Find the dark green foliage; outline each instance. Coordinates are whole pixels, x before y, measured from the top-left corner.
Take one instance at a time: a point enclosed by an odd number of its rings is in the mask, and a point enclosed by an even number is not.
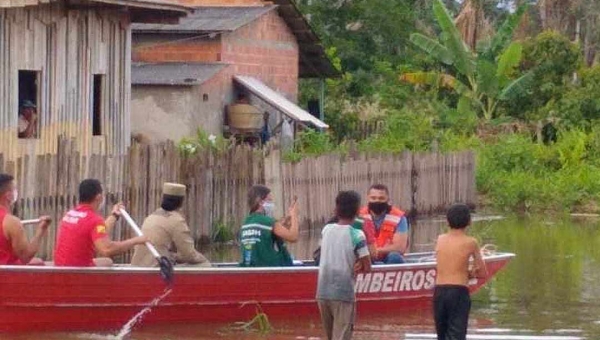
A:
[[[537,1],[520,1],[516,3],[531,5],[521,7],[512,15],[503,7],[515,2],[507,0],[480,0],[496,33],[478,44],[476,51],[471,51],[461,43],[452,21],[461,7],[455,0],[356,0],[350,1],[313,0],[310,5],[300,0],[301,9],[310,15],[310,21],[328,48],[328,54],[344,74],[340,78],[327,80],[325,118],[331,128],[328,134],[310,131],[300,134],[293,151],[286,155],[292,161],[329,152],[345,152],[349,141],[355,141],[363,152],[387,152],[475,149],[478,155],[477,188],[495,207],[528,210],[562,209],[592,211],[600,197],[600,67],[587,68],[582,62],[582,48],[569,37],[553,32],[540,32]],[[379,133],[360,141],[359,121],[382,120],[385,128]],[[301,103],[319,96],[318,82],[304,82],[301,87]],[[539,131],[542,126],[551,126],[558,131],[553,140],[548,128]],[[526,12],[529,23],[519,21]],[[524,26],[530,35],[523,40]],[[512,39],[516,30],[519,40]]]
[[[573,79],[575,73],[581,65],[581,51],[578,45],[573,43],[566,37],[554,32],[548,31],[542,33],[536,37],[528,39],[523,45],[523,57],[520,68],[524,72],[530,70],[534,71],[532,81],[535,86],[530,87],[527,91],[523,91],[510,102],[505,104],[506,111],[511,116],[524,119],[538,119],[548,115],[550,110],[543,108],[549,103],[560,100]]]
[[[583,70],[580,74],[580,83],[575,86],[565,86],[561,98],[557,101],[552,101],[546,106],[546,110],[551,114],[559,119],[558,124],[565,127],[583,128],[589,130],[600,118],[600,67],[597,66],[592,68]]]

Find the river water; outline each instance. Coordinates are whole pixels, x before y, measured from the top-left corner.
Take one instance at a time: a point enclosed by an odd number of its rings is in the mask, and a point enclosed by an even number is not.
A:
[[[501,220],[475,222],[469,231],[483,243],[493,243],[502,251],[515,252],[517,256],[496,278],[474,296],[469,331],[469,339],[558,340],[600,339],[600,219],[575,220],[571,218],[553,218],[546,215],[527,218],[509,218]],[[304,319],[272,322],[273,331],[266,335],[240,330],[239,325],[231,324],[146,326],[142,324],[130,334],[129,339],[144,340],[257,339],[324,339],[318,319]],[[370,317],[358,315],[354,339],[404,339],[415,340],[434,339],[433,322],[429,310],[418,310],[389,315],[382,311],[382,316]],[[0,339],[40,340],[45,339],[115,339],[115,335],[87,333],[0,335]],[[431,239],[442,224],[434,221],[421,221],[412,227],[419,228],[422,235],[421,247],[427,247],[427,238]],[[317,243],[317,237],[310,235],[293,249],[299,258],[305,258]],[[212,258],[231,259],[237,256],[235,251],[222,250],[211,253]]]

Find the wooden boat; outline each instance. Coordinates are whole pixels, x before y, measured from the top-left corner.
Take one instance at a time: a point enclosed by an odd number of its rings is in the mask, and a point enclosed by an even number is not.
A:
[[[111,330],[118,329],[154,299],[165,291],[165,285],[159,276],[157,268],[141,268],[126,266],[117,266],[110,268],[87,268],[15,266],[0,266],[0,332],[96,330]],[[317,280],[317,267],[308,261],[294,267],[258,268],[241,268],[233,264],[222,264],[212,268],[176,268],[172,292],[144,317],[144,324],[175,322],[223,322],[248,320],[255,316],[258,304],[270,318],[295,317],[302,315],[318,315],[315,299],[315,292]],[[428,305],[431,301],[436,271],[432,252],[407,255],[407,263],[399,265],[375,265],[371,273],[358,275],[356,286],[359,315],[384,311],[388,312]],[[513,258],[515,254],[497,253],[484,256],[489,272],[489,277],[470,282],[470,287],[473,292],[477,291]]]

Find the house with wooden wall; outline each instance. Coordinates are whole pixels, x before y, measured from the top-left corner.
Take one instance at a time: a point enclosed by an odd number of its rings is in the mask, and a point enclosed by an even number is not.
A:
[[[176,141],[184,137],[194,135],[199,128],[210,134],[218,135],[227,131],[226,107],[235,101],[240,92],[248,95],[252,105],[259,107],[270,114],[270,129],[276,129],[284,120],[322,129],[328,128],[318,113],[312,114],[297,106],[299,78],[327,78],[339,74],[328,58],[319,40],[292,0],[263,1],[259,0],[171,0],[194,7],[194,11],[176,25],[164,24],[137,24],[133,26],[132,105],[132,132],[151,142],[171,139]]]
[[[11,159],[23,154],[56,154],[58,137],[72,138],[77,141],[79,152],[90,153],[124,154],[130,142],[130,113],[131,23],[177,23],[180,17],[188,13],[188,8],[180,4],[156,0],[0,0],[0,154]],[[27,138],[19,138],[20,110],[24,102],[36,106],[37,116],[34,132]]]

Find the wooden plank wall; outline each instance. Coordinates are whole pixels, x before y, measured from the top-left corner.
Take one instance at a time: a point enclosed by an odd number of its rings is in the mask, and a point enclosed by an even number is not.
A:
[[[86,156],[96,153],[125,154],[130,142],[129,111],[130,92],[129,79],[130,57],[130,41],[129,20],[126,14],[112,11],[65,10],[63,2],[33,7],[0,9],[0,143],[7,159],[15,159],[24,155],[56,153],[58,146],[57,141],[59,136],[70,138],[77,137],[79,151]],[[40,122],[38,131],[39,139],[17,139],[18,103],[18,70],[34,70],[39,72],[39,92],[38,113]],[[92,86],[94,73],[104,75],[102,103],[102,136],[92,136]]]
[[[15,209],[18,216],[26,219],[48,214],[57,222],[65,212],[76,204],[78,183],[85,178],[98,178],[104,183],[108,207],[121,200],[139,224],[159,206],[163,182],[178,182],[188,185],[188,195],[183,209],[195,240],[210,236],[217,224],[223,224],[237,231],[247,213],[246,192],[254,184],[265,183],[271,187],[281,216],[294,197],[298,196],[301,228],[311,234],[318,233],[322,225],[333,213],[335,196],[339,190],[355,190],[365,197],[368,187],[374,183],[384,183],[390,187],[392,202],[408,212],[413,211],[423,215],[443,211],[450,204],[460,201],[473,205],[475,201],[474,172],[474,157],[470,151],[445,155],[437,154],[363,155],[347,156],[332,154],[306,159],[294,164],[282,163],[279,150],[258,151],[245,146],[234,147],[222,153],[216,153],[206,150],[187,158],[182,157],[172,142],[153,145],[131,145],[126,156],[97,154],[88,156],[80,154],[76,141],[59,140],[58,154],[27,155],[11,160],[0,154],[0,172],[15,174],[20,197]],[[56,235],[55,222],[41,255],[50,259]],[[131,236],[128,226],[119,223],[112,237],[120,239]],[[309,242],[291,247],[298,254],[309,254],[314,248]]]
[[[421,153],[413,155],[414,189],[414,198],[413,207],[416,214],[427,214],[433,212],[443,211],[451,204],[455,202],[462,202],[470,205],[474,208],[476,200],[475,173],[475,158],[472,151],[448,154],[430,153],[431,154]]]

